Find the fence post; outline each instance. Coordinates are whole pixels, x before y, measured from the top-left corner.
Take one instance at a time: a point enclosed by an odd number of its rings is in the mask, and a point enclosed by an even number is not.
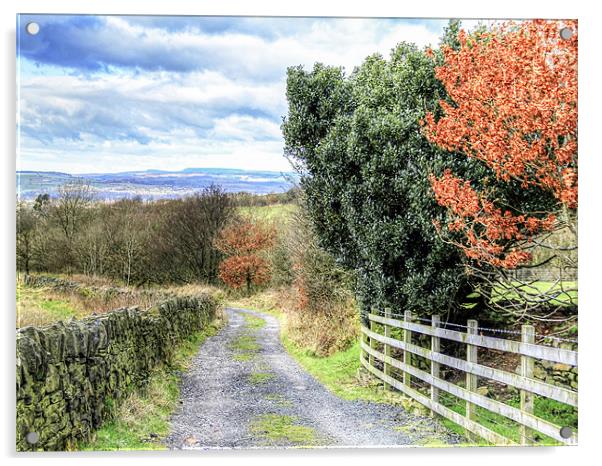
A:
[[[478,359],[477,346],[473,345],[467,344],[466,353],[466,360],[470,363],[477,363]],[[477,391],[477,376],[466,371],[466,390],[473,392]],[[476,416],[476,405],[466,401],[466,417],[470,420],[474,420]],[[472,335],[478,335],[478,322],[475,320],[468,320],[467,325],[467,334]],[[470,432],[468,435],[469,440],[476,442],[479,438]]]
[[[374,349],[376,342],[374,338],[370,337],[369,340],[369,344],[370,348]],[[374,356],[371,354],[369,354],[369,365],[374,368]],[[375,325],[374,321],[370,320],[370,329],[373,333]]]
[[[407,344],[411,344],[411,336],[412,334],[410,330],[404,328],[404,336],[403,341]],[[403,350],[403,362],[408,365],[411,365],[411,352]],[[406,386],[410,387],[411,383],[411,378],[410,374],[404,371],[403,376],[403,382]],[[404,320],[407,324],[412,321],[412,315],[411,311],[404,311]]]
[[[525,390],[520,390],[520,410],[526,412],[533,413],[534,409],[534,398],[532,393]],[[533,378],[534,366],[534,360],[532,357],[521,355],[521,375],[528,378]],[[535,328],[531,325],[521,325],[521,339],[523,343],[535,344]],[[521,442],[524,446],[533,442],[529,438],[533,436],[531,430],[521,424],[520,428]]]
[[[391,368],[390,363],[384,362],[384,371],[385,375],[390,376],[391,374]],[[391,337],[391,327],[385,324],[384,327],[384,337]],[[385,343],[384,346],[384,355],[390,357],[391,355],[391,346]],[[385,318],[391,318],[391,312],[390,308],[385,308]],[[392,389],[392,386],[385,382],[384,387],[389,390]]]
[[[439,353],[440,351],[440,338],[433,335],[431,338],[431,351]],[[431,376],[439,379],[439,373],[440,367],[439,363],[435,362],[431,359],[430,363],[431,367]],[[431,385],[430,390],[431,400],[434,404],[439,402],[439,389]],[[432,315],[432,324],[433,330],[440,325],[440,315]],[[435,411],[431,411],[431,415],[434,417],[436,415]]]

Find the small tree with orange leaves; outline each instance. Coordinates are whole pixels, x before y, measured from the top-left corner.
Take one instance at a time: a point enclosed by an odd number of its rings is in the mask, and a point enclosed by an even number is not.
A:
[[[246,285],[246,289],[249,294],[254,286],[262,285],[270,281],[270,273],[268,261],[261,254],[273,245],[275,234],[273,227],[260,224],[249,219],[240,219],[222,230],[216,242],[216,248],[227,256],[221,263],[219,267],[219,278],[231,288],[238,289]]]
[[[491,178],[474,183],[460,178],[447,169],[442,176],[431,176],[431,182],[437,202],[448,209],[448,231],[478,272],[489,269],[498,272],[526,265],[532,266],[532,247],[543,244],[538,238],[556,229],[567,228],[576,234],[577,182],[577,22],[533,20],[516,23],[511,22],[469,35],[462,31],[458,34],[459,47],[442,46],[443,64],[436,68],[436,76],[444,85],[450,100],[440,102],[443,112],[439,119],[430,112],[425,119],[425,134],[430,141],[447,150],[481,161],[491,172]],[[543,211],[535,208],[529,200],[508,205],[502,191],[509,185],[554,199],[552,208]],[[560,31],[566,27],[573,34],[562,39]],[[531,302],[540,303],[548,300],[530,297]]]

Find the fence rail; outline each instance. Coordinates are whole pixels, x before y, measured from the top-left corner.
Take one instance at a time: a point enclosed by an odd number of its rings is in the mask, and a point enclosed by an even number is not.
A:
[[[364,367],[388,386],[399,390],[438,414],[465,428],[470,437],[478,436],[495,445],[506,445],[519,443],[479,423],[476,406],[520,424],[520,444],[534,444],[532,432],[538,432],[564,444],[577,444],[577,433],[573,431],[567,439],[561,433],[561,427],[534,414],[534,394],[574,407],[578,407],[578,395],[576,391],[541,381],[533,377],[534,361],[540,359],[577,367],[577,351],[534,344],[534,327],[527,325],[522,326],[522,341],[516,341],[478,335],[478,323],[473,320],[469,321],[466,333],[441,328],[439,316],[433,316],[431,327],[413,322],[411,312],[406,312],[403,320],[392,318],[387,311],[385,316],[369,314],[370,329],[362,325],[361,362]],[[477,347],[492,349],[520,355],[520,374],[490,367],[478,363]],[[478,377],[485,378],[520,390],[520,408],[492,399],[477,392]],[[441,338],[466,345],[466,360],[441,353]],[[440,377],[440,366],[446,366],[466,373],[465,388]],[[441,392],[452,395],[464,403],[465,415],[460,414],[441,403]],[[430,336],[431,349],[412,343],[412,333]],[[429,386],[430,397],[412,387],[412,377]],[[413,365],[413,354],[429,361],[430,372]],[[402,338],[398,339],[391,336],[391,327],[403,330]],[[392,348],[402,351],[401,358],[392,357]],[[395,377],[393,372],[400,373],[401,377]],[[383,350],[376,349],[380,345]]]

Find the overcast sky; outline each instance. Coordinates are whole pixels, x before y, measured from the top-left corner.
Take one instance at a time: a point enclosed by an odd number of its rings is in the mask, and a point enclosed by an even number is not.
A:
[[[348,73],[367,56],[376,52],[388,57],[391,48],[401,41],[413,42],[420,46],[437,45],[447,20],[425,20],[281,18],[64,16],[22,16],[18,25],[19,129],[17,169],[82,173],[153,169],[177,170],[189,167],[217,167],[288,171],[290,167],[284,157],[280,124],[286,112],[285,83],[287,66],[302,65],[309,70],[316,61],[330,65],[343,66]],[[25,25],[32,21],[40,23],[40,32],[33,37],[25,33]]]

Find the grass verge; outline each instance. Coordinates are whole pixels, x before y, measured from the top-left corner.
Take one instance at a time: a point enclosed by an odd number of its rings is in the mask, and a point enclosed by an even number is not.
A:
[[[281,335],[282,342],[287,351],[298,361],[303,368],[317,379],[332,392],[343,399],[352,400],[360,399],[370,401],[397,404],[408,404],[407,398],[391,391],[385,390],[382,384],[361,371],[359,359],[360,355],[360,345],[356,343],[346,350],[338,352],[326,357],[318,357],[300,347],[289,339],[286,335]]]
[[[560,426],[568,426],[577,429],[578,418],[576,409],[568,405],[544,397],[534,396],[534,415]],[[521,442],[521,434],[519,424],[505,417],[477,406],[475,412],[478,422],[489,429],[517,443]],[[466,414],[465,403],[444,392],[441,396],[441,401],[452,410],[464,416]],[[538,432],[528,431],[528,435],[532,443],[541,446],[562,445],[562,443],[552,438]],[[441,418],[441,423],[450,430],[465,436],[463,428],[449,420]],[[509,405],[518,408],[520,404],[520,399],[516,397],[505,402]],[[479,439],[472,443],[479,445],[490,445],[486,440]]]
[[[193,356],[197,353],[205,339],[216,334],[225,323],[223,316],[219,316],[205,329],[192,335],[181,343],[178,347],[171,363],[160,368],[152,375],[147,386],[142,390],[131,393],[116,409],[114,418],[103,425],[95,434],[91,441],[79,446],[78,450],[110,451],[115,450],[161,450],[166,449],[163,441],[169,432],[169,419],[178,404],[179,396],[179,374],[187,369]]]

